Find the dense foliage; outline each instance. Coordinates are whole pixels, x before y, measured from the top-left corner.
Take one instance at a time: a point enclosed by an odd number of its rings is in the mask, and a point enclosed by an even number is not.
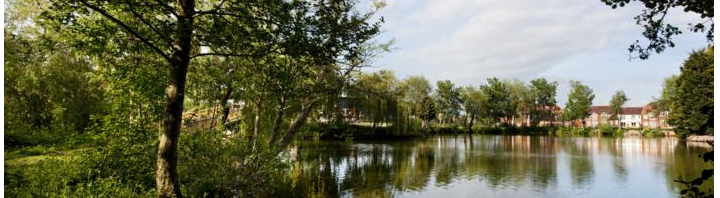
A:
[[[568,100],[565,107],[563,117],[564,115],[565,120],[573,121],[577,121],[588,117],[590,110],[591,105],[592,107],[592,102],[595,96],[592,89],[578,81],[570,81],[571,89],[568,95]]]
[[[714,99],[714,73],[714,63],[713,46],[706,50],[693,52],[685,62],[681,68],[681,73],[674,82],[674,89],[665,92],[673,92],[671,98],[672,102],[669,123],[675,126],[678,133],[683,136],[691,134],[713,134],[714,126],[714,107],[713,103]]]

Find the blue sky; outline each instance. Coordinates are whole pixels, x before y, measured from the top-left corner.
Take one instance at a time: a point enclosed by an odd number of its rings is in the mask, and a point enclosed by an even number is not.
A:
[[[677,10],[669,14],[669,20],[687,33],[675,38],[676,47],[668,49],[662,54],[653,54],[649,60],[628,60],[629,54],[627,48],[631,42],[641,38],[642,29],[636,25],[633,18],[641,9],[636,6],[614,10],[597,0],[548,0],[544,1],[528,0],[454,0],[450,1],[432,0],[386,0],[387,6],[378,13],[384,17],[383,33],[377,38],[379,42],[395,39],[394,50],[379,57],[368,71],[393,70],[400,79],[412,75],[423,75],[433,83],[438,80],[448,79],[461,86],[478,86],[485,83],[487,78],[494,76],[503,79],[519,79],[527,82],[532,79],[542,77],[559,82],[558,93],[558,103],[563,107],[569,88],[569,80],[576,79],[591,87],[597,93],[593,105],[606,105],[616,90],[623,90],[631,100],[625,106],[642,106],[659,95],[663,79],[679,72],[679,67],[691,51],[704,48],[707,44],[702,34],[690,33],[684,24],[698,20],[697,16]],[[364,0],[360,6],[369,7],[369,0]]]

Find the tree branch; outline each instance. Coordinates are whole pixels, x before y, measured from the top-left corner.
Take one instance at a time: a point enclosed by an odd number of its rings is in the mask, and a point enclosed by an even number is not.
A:
[[[264,53],[258,54],[249,53],[251,54],[245,54],[227,53],[217,52],[201,53],[194,55],[193,55],[189,58],[192,59],[199,57],[206,56],[213,56],[232,57],[264,57],[276,51],[274,50],[270,49],[272,50],[268,50]]]
[[[168,11],[169,12],[177,18],[178,16],[178,15],[174,10],[174,9],[160,0],[155,0],[159,5],[167,9]]]
[[[257,20],[269,23],[276,25],[279,27],[287,28],[285,27],[288,27],[284,25],[271,20],[258,17],[250,16],[245,16],[233,13],[224,12],[220,12],[215,9],[211,10],[201,11],[196,12],[196,17],[199,17],[205,15],[211,15],[230,16],[236,18],[240,18],[240,19],[244,18]]]
[[[101,8],[94,6],[90,4],[84,0],[79,1],[85,6],[99,13],[108,19],[120,26],[124,29],[147,45],[169,62],[169,63],[172,62],[170,57],[166,54],[162,50],[142,36],[130,27],[118,19],[111,15],[106,11]]]
[[[158,35],[161,39],[162,40],[166,42],[166,43],[169,47],[173,47],[173,46],[172,42],[166,37],[162,35],[165,35],[162,33],[157,29],[148,21],[138,13],[135,10],[133,5],[129,2],[127,2],[130,10],[133,15],[146,25]]]

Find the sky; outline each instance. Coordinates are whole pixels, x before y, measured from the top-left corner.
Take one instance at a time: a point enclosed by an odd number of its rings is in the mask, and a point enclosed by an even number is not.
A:
[[[382,33],[376,38],[377,42],[395,41],[392,51],[381,55],[374,62],[373,67],[365,71],[392,70],[401,79],[413,75],[423,75],[433,83],[439,80],[449,79],[459,86],[478,86],[484,84],[487,78],[494,76],[503,79],[518,79],[528,82],[532,79],[542,77],[559,83],[557,95],[558,104],[564,107],[569,89],[570,79],[579,80],[594,90],[596,96],[593,105],[607,105],[615,92],[622,89],[630,99],[625,106],[643,106],[659,96],[664,78],[680,72],[679,68],[690,53],[708,46],[703,34],[689,32],[686,23],[700,20],[699,16],[675,10],[668,14],[668,20],[683,30],[684,34],[674,38],[677,47],[666,49],[663,53],[651,55],[649,60],[629,59],[628,46],[636,40],[643,40],[641,27],[635,24],[633,17],[641,12],[641,8],[636,5],[613,10],[598,0],[450,0],[386,0],[387,6],[377,13],[384,18]],[[370,0],[360,1],[359,7],[370,7]]]

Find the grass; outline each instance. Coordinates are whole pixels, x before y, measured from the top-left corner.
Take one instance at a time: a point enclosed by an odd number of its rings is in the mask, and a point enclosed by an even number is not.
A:
[[[4,161],[6,166],[31,165],[39,162],[43,160],[51,159],[66,160],[72,156],[81,154],[83,152],[88,150],[88,148],[60,149],[56,147],[48,147],[40,145],[39,146],[25,147],[17,149],[4,152]]]

